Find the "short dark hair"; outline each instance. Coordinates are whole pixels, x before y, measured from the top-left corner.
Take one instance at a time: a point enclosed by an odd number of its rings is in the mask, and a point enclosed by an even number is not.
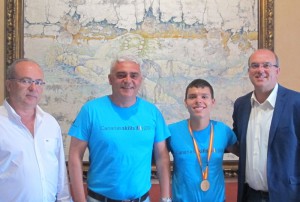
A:
[[[211,92],[212,99],[214,99],[214,92],[213,88],[210,83],[203,79],[196,79],[194,80],[189,84],[188,85],[186,88],[185,96],[185,100],[187,99],[188,89],[191,88],[195,87],[197,88],[201,87],[200,88],[208,87],[210,90],[210,94]]]

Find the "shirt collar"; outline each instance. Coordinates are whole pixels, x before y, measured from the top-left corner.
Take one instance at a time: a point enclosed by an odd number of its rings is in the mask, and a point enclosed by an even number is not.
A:
[[[270,95],[268,97],[264,102],[265,103],[261,103],[261,104],[265,104],[267,101],[273,108],[275,107],[276,99],[278,91],[278,83],[276,83],[276,84]],[[259,102],[257,100],[254,94],[254,93],[253,91],[251,98],[251,106],[253,107],[255,103],[260,104]]]
[[[21,118],[16,112],[10,105],[7,101],[7,99],[5,99],[3,104],[7,111],[8,112],[8,116],[15,118],[13,119],[21,120]],[[38,106],[36,108],[36,116],[39,121],[42,117],[43,117],[45,112]]]

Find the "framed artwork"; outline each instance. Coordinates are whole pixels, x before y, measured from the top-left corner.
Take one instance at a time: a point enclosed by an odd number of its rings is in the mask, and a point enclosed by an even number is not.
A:
[[[24,0],[6,0],[6,65],[11,64],[14,59],[24,57],[24,38],[23,40],[24,34]],[[257,18],[258,26],[258,48],[267,48],[273,50],[274,48],[274,0],[258,0],[257,8],[258,12]]]
[[[44,97],[40,104],[43,109],[53,115],[60,122],[67,146],[68,141],[67,134],[69,128],[81,107],[87,100],[112,93],[107,79],[111,61],[117,56],[123,54],[137,56],[143,60],[142,71],[145,79],[138,95],[157,105],[162,112],[167,122],[171,123],[189,117],[183,103],[185,88],[193,79],[200,78],[208,80],[215,89],[216,106],[212,118],[231,124],[232,105],[236,98],[250,91],[252,87],[247,76],[247,61],[250,54],[257,48],[263,48],[274,49],[274,0],[239,0],[227,1],[175,0],[170,4],[170,0],[137,0],[133,1],[125,0],[74,0],[70,1],[56,0],[49,1],[41,0],[6,0],[6,65],[10,64],[17,58],[27,57],[36,60],[44,70],[46,83]]]

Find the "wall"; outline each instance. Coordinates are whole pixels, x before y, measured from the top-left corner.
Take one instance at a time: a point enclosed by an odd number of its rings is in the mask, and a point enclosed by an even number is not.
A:
[[[300,40],[299,38],[300,34],[300,11],[299,13],[300,1],[298,0],[276,0],[275,3],[275,50],[280,58],[281,68],[280,83],[286,86],[295,90],[300,91],[300,65],[298,60],[299,56]]]
[[[4,57],[4,36],[5,38],[4,33],[4,0],[0,0],[0,102],[1,104],[4,98],[4,66],[5,62]]]
[[[280,58],[281,68],[280,83],[286,86],[295,90],[300,91],[300,81],[299,83],[300,75],[299,63],[296,57],[299,57],[299,53],[300,41],[298,37],[300,32],[300,12],[297,11],[300,6],[300,0],[276,0],[275,5],[275,50]],[[4,63],[5,65],[4,56],[4,4],[4,0],[0,0],[0,63],[0,83],[1,81],[0,90],[0,104],[4,97]]]

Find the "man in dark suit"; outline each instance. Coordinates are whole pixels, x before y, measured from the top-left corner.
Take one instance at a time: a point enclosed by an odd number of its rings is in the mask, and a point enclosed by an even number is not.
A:
[[[259,49],[250,56],[248,63],[249,66],[248,71],[249,77],[254,87],[254,91],[237,99],[234,104],[233,121],[233,129],[238,137],[239,151],[238,198],[238,202],[283,202],[281,201],[294,202],[300,202],[300,93],[286,88],[278,84],[278,77],[280,70],[278,58],[274,52],[266,49]]]

